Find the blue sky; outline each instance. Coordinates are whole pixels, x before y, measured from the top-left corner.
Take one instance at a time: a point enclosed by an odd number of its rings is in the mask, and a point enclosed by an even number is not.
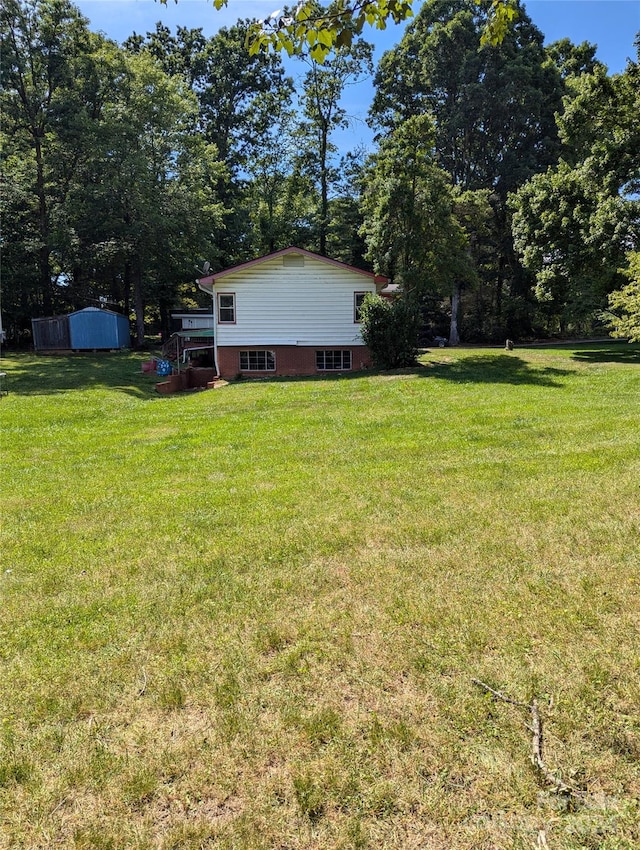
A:
[[[634,39],[640,28],[640,0],[529,0],[525,5],[529,16],[544,34],[547,43],[566,37],[577,43],[588,41],[598,46],[597,56],[614,73],[624,70],[627,58],[636,58]],[[76,0],[76,4],[88,19],[92,30],[104,32],[107,36],[121,43],[133,32],[143,34],[154,29],[158,20],[173,30],[179,25],[195,28],[201,27],[206,35],[213,35],[219,27],[232,25],[239,18],[264,18],[280,7],[277,0],[229,0],[227,8],[217,12],[209,0],[181,0],[176,4],[171,0],[165,6],[154,0]],[[345,104],[353,119],[349,145],[370,144],[370,133],[364,123],[372,96],[372,87],[365,83],[348,93]],[[404,26],[389,26],[386,31],[366,29],[363,36],[376,45],[376,59],[400,40]],[[303,76],[305,68],[302,64],[287,61],[287,70],[293,76]],[[420,8],[419,0],[414,0],[414,9]]]

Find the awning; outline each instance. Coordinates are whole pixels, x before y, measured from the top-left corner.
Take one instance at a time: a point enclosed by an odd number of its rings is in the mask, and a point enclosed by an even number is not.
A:
[[[214,338],[214,330],[210,328],[201,328],[203,329],[193,328],[195,329],[177,331],[174,335],[184,339],[184,337],[188,339],[192,337],[203,338]]]

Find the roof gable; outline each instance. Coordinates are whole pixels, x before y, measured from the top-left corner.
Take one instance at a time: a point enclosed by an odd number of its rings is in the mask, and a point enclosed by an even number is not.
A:
[[[217,282],[228,276],[273,260],[280,257],[292,259],[296,256],[306,257],[332,266],[341,268],[365,277],[377,283],[383,284],[388,282],[387,278],[355,267],[313,252],[293,246],[284,249],[206,276],[198,279],[197,283],[203,287],[211,287]]]
[[[74,316],[82,314],[102,314],[120,316],[123,315],[117,312],[103,308],[90,306],[75,311],[68,314],[70,316]]]

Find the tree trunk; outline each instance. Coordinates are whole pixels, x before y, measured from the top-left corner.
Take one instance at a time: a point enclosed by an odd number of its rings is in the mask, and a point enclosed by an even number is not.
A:
[[[36,159],[36,189],[38,198],[39,214],[39,226],[40,246],[38,252],[39,284],[41,290],[42,304],[45,315],[50,316],[53,312],[53,306],[51,286],[50,257],[49,232],[47,203],[44,174],[43,154],[40,138],[36,131],[34,138],[34,143]]]
[[[145,343],[144,307],[143,291],[142,286],[142,268],[139,266],[137,267],[134,279],[134,300],[136,320],[136,343],[139,348],[143,348]]]
[[[458,328],[458,317],[460,302],[461,287],[459,283],[455,283],[451,298],[451,318],[450,327],[449,346],[456,346],[460,343]]]
[[[131,311],[131,268],[129,263],[125,263],[123,278],[123,291],[124,313],[128,318]]]
[[[501,254],[499,258],[496,282],[495,311],[495,315],[496,319],[500,320],[502,316],[502,298],[504,274],[505,265],[504,256]]]
[[[170,306],[166,301],[162,300],[159,303],[160,322],[161,334],[161,339],[164,343],[171,336],[170,321]]]
[[[328,224],[328,184],[327,161],[328,133],[328,126],[323,124],[321,132],[320,163],[321,193],[320,227],[319,230],[319,252],[322,256],[326,256],[326,243]]]

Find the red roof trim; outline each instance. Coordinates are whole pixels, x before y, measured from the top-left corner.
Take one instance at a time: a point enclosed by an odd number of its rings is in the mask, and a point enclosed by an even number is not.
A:
[[[270,260],[276,259],[285,255],[293,253],[297,254],[301,254],[310,258],[324,262],[334,266],[346,269],[369,278],[373,279],[376,284],[387,283],[389,279],[384,276],[375,274],[301,248],[291,246],[281,250],[235,266],[207,276],[198,279],[198,283],[202,285],[212,285],[224,277]]]

